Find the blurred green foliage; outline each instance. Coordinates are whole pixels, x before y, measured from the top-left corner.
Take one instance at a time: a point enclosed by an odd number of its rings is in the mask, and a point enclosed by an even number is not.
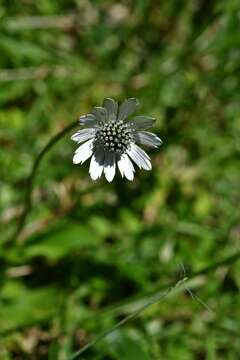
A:
[[[239,208],[240,194],[239,190],[240,174],[239,158],[240,146],[240,4],[238,0],[155,1],[151,0],[122,1],[104,0],[22,0],[0,0],[0,189],[1,232],[0,257],[0,358],[4,360],[15,359],[65,359],[95,336],[104,331],[135,309],[136,301],[179,279],[181,262],[185,265],[188,275],[238,250],[240,237]],[[212,360],[234,360],[239,358],[240,308],[239,288],[240,263],[222,267],[215,272],[195,279],[191,288],[213,311],[208,311],[185,292],[169,297],[160,303],[150,307],[135,319],[117,330],[84,354],[84,359],[146,360],[150,359],[179,360],[203,359]],[[141,112],[158,118],[155,130],[165,143],[160,149],[152,151],[153,172],[138,171],[133,184],[117,178],[110,186],[103,180],[93,185],[88,175],[87,166],[72,166],[73,145],[67,135],[47,154],[38,172],[33,196],[34,206],[18,242],[6,250],[4,244],[14,231],[23,206],[26,178],[37,155],[52,136],[109,95],[120,101],[129,96],[139,98],[142,105]]]

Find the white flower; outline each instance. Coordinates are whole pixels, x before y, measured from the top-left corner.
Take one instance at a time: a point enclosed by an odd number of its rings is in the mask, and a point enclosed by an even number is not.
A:
[[[125,100],[119,107],[116,101],[110,98],[106,98],[103,103],[103,107],[94,107],[91,113],[80,117],[80,124],[86,127],[80,130],[70,138],[79,144],[82,143],[75,152],[73,159],[73,164],[81,164],[91,157],[89,172],[92,179],[96,180],[101,177],[103,172],[108,182],[112,181],[116,172],[116,167],[118,167],[122,177],[126,177],[129,180],[133,180],[135,170],[132,161],[141,169],[152,170],[150,159],[146,152],[139,147],[136,143],[153,147],[158,147],[162,142],[154,133],[143,131],[151,127],[156,119],[145,116],[136,116],[127,121],[127,117],[133,114],[139,105],[138,99],[132,98]]]

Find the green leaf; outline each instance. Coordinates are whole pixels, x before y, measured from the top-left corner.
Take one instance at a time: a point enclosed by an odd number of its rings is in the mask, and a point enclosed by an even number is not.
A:
[[[18,62],[27,59],[25,58],[30,59],[32,63],[35,62],[40,64],[41,62],[42,61],[47,59],[50,57],[49,53],[37,45],[35,43],[24,40],[15,39],[11,37],[7,37],[2,35],[0,38],[0,48],[2,52],[11,57],[14,59],[14,62]]]
[[[16,329],[20,327],[29,326],[33,324],[40,323],[48,320],[54,316],[58,307],[59,297],[56,289],[51,288],[47,288],[30,290],[24,287],[21,283],[13,281],[8,281],[2,289],[0,300],[0,332],[7,332]]]
[[[135,333],[127,332],[116,332],[114,335],[113,333],[111,338],[113,353],[114,353],[115,359],[120,360],[124,359],[125,360],[131,360],[135,359],[140,360],[149,360],[151,359],[149,355],[144,348],[144,339],[140,337],[138,333],[134,332]]]
[[[49,231],[34,238],[27,245],[25,253],[27,257],[40,256],[44,256],[53,260],[56,260],[72,252],[87,246],[96,245],[99,240],[99,236],[95,233],[89,228],[80,224],[74,223],[68,223],[68,224],[61,226]]]

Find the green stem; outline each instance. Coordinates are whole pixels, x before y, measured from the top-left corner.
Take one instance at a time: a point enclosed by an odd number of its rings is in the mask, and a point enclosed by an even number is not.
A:
[[[32,194],[34,186],[34,182],[36,177],[37,171],[42,160],[50,149],[66,134],[73,129],[78,125],[78,121],[74,121],[50,139],[50,140],[38,155],[35,160],[33,164],[32,169],[26,181],[26,189],[24,201],[24,208],[22,213],[18,220],[17,227],[13,235],[3,244],[7,247],[11,246],[15,242],[16,242],[24,227],[28,216],[31,210],[32,206]]]
[[[180,287],[187,282],[191,281],[193,279],[198,276],[207,274],[217,269],[222,266],[230,265],[237,261],[240,257],[240,251],[237,251],[235,254],[231,255],[204,268],[194,273],[189,277],[182,279],[175,284],[169,284],[160,289],[156,290],[150,295],[150,299],[145,304],[141,306],[135,311],[127,316],[112,327],[108,329],[95,338],[73,354],[67,360],[75,360],[86,351],[97,343],[102,340],[117,329],[125,324],[129,321],[135,318],[142,312],[150,306],[166,298],[175,289]],[[185,289],[187,287],[182,287]],[[146,296],[142,297],[145,298]]]
[[[142,312],[148,308],[150,306],[164,299],[174,290],[182,285],[187,279],[188,278],[183,278],[175,284],[167,289],[163,292],[157,294],[140,307],[135,311],[127,316],[109,329],[108,329],[95,338],[73,354],[68,360],[73,360],[77,359],[77,358],[91,347],[92,347],[98,342],[125,324],[129,321],[134,319],[135,318]]]

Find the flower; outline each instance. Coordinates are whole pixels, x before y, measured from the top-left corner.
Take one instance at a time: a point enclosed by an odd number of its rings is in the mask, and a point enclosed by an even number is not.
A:
[[[137,164],[140,169],[151,170],[151,163],[148,154],[137,145],[137,143],[153,147],[158,147],[162,142],[154,133],[143,131],[151,127],[155,121],[155,118],[144,116],[136,116],[129,120],[126,118],[135,112],[139,105],[138,99],[132,98],[125,100],[119,107],[117,102],[110,98],[105,98],[102,107],[94,107],[91,113],[80,117],[80,124],[86,127],[73,134],[71,139],[81,145],[76,149],[73,159],[73,164],[81,164],[91,157],[89,172],[92,179],[96,180],[101,177],[103,172],[108,182],[112,181],[116,172],[116,167],[118,167],[122,177],[126,177],[129,180],[133,180],[135,170],[132,161]]]

